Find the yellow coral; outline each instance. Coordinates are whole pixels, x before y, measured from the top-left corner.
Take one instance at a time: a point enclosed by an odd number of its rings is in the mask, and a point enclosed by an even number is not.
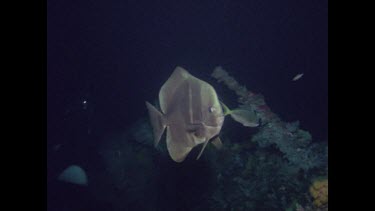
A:
[[[328,204],[328,179],[325,179],[321,180],[315,180],[309,189],[310,193],[314,200],[313,203],[316,207],[320,208]]]

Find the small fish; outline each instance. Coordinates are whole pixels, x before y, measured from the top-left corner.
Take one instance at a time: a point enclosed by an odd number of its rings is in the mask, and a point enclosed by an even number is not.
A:
[[[242,124],[247,127],[255,127],[259,126],[260,120],[254,111],[246,110],[248,109],[239,108],[232,110],[229,109],[224,103],[220,102],[224,110],[224,114],[225,116],[229,114],[234,120]]]
[[[200,144],[204,144],[197,158],[198,159],[202,154],[209,141],[212,140],[213,145],[219,148],[223,145],[218,135],[224,122],[225,115],[230,114],[236,120],[247,126],[252,126],[246,119],[252,115],[243,110],[237,111],[235,110],[231,111],[226,107],[224,112],[216,92],[212,86],[206,82],[199,79],[193,76],[184,69],[178,66],[167,81],[162,86],[159,93],[159,100],[161,112],[157,110],[154,106],[147,102],[146,104],[149,114],[154,136],[154,143],[157,147],[165,128],[167,132],[166,139],[167,147],[170,157],[176,162],[183,162],[187,156],[194,147]]]
[[[292,79],[292,81],[296,81],[300,79],[304,74],[302,73],[298,74]]]

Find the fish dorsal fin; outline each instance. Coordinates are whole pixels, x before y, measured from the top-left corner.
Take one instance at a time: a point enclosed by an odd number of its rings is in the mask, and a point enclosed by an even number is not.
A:
[[[167,107],[169,102],[171,102],[174,95],[177,87],[178,87],[187,79],[191,76],[185,69],[179,66],[177,66],[172,74],[169,78],[163,85],[160,90],[159,95],[160,106],[163,113],[166,114],[167,112]]]

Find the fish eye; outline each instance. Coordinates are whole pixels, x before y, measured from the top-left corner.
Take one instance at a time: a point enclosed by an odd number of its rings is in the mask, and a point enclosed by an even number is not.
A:
[[[209,106],[209,112],[212,113],[217,110],[216,109],[216,108],[211,106],[210,108]]]

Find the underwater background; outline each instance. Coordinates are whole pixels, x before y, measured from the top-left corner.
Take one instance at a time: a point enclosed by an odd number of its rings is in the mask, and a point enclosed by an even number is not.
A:
[[[279,1],[275,0],[223,1],[100,1],[96,0],[68,1],[47,0],[47,206],[50,211],[83,210],[157,210],[328,210],[328,1]],[[195,147],[183,163],[175,163],[167,154],[164,136],[157,147],[153,147],[153,135],[144,101],[157,105],[160,88],[172,73],[176,66],[182,66],[196,77],[211,84],[215,89],[220,99],[231,108],[247,106],[257,110],[264,124],[256,128],[247,128],[227,117],[220,133],[224,146],[220,151],[209,145],[199,160],[195,159],[201,147]],[[87,175],[87,185],[72,184],[58,180],[60,173],[70,165],[80,166]],[[302,77],[294,81],[295,75],[304,73]],[[229,85],[235,80],[236,86]]]

